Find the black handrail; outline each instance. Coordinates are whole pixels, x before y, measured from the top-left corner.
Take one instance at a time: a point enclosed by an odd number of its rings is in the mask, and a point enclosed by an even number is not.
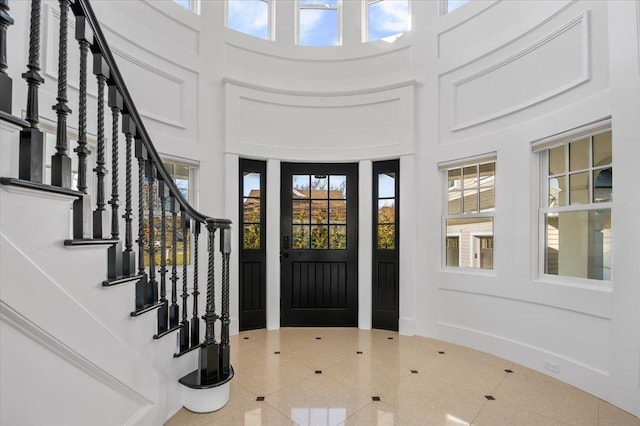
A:
[[[161,159],[153,144],[144,124],[129,92],[98,21],[90,4],[87,0],[74,0],[71,5],[72,10],[74,14],[84,16],[93,30],[95,41],[92,47],[93,52],[102,54],[110,70],[110,80],[119,90],[124,102],[124,113],[129,114],[135,125],[139,136],[146,148],[149,159],[153,162],[173,197],[177,199],[183,211],[187,212],[192,219],[202,223],[211,222],[215,228],[224,229],[231,227],[231,220],[220,218],[212,218],[194,209],[184,197],[165,168]]]

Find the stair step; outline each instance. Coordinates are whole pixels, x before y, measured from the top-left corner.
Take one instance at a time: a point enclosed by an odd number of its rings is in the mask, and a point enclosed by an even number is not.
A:
[[[4,185],[13,186],[44,192],[70,196],[76,198],[78,198],[84,195],[82,192],[78,191],[46,184],[38,183],[20,179],[16,178],[0,177],[0,184]]]
[[[30,125],[27,121],[22,119],[18,117],[0,110],[0,120],[5,121],[11,123],[20,127],[26,128],[30,126]]]
[[[69,239],[64,241],[64,246],[108,246],[117,244],[121,240],[115,239]]]
[[[202,345],[203,344],[200,344],[193,346],[188,349],[184,351],[173,354],[174,358],[178,358],[192,351],[201,347]]]
[[[134,276],[123,277],[115,278],[117,279],[106,280],[102,282],[102,286],[107,287],[109,287],[134,281],[140,280],[143,276],[144,275],[132,275]]]
[[[161,333],[155,334],[153,337],[153,339],[159,339],[181,328],[181,324],[179,324]]]
[[[161,302],[160,302],[155,303],[155,304],[136,311],[133,311],[129,314],[133,317],[136,317],[141,315],[145,313],[156,309],[163,305],[162,304]]]

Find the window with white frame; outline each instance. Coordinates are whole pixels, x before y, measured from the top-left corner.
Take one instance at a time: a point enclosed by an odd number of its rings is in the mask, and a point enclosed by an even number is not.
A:
[[[195,194],[195,177],[197,170],[195,166],[167,160],[163,162],[165,168],[171,177],[180,193],[191,205],[195,206],[196,199]],[[162,232],[161,213],[163,208],[158,191],[159,186],[156,180],[153,193],[154,205],[154,245],[155,249],[156,265],[160,265],[161,255],[160,251]],[[187,263],[190,263],[190,233],[188,232],[184,235],[182,229],[181,212],[178,212],[176,223],[177,230],[176,247],[176,265],[182,265],[184,254],[183,248],[186,249]],[[149,210],[148,195],[149,187],[147,178],[145,176],[143,185],[144,233],[145,244],[144,249],[145,265],[149,266],[149,235],[150,237],[148,210]],[[170,211],[170,203],[167,197],[164,207],[166,211],[165,234],[165,245],[167,264],[173,265],[172,251],[172,241],[173,217]]]
[[[448,267],[457,267],[483,269],[493,269],[493,238],[495,203],[495,154],[463,162],[452,162],[440,164],[440,170],[446,172],[446,186],[445,191],[447,203],[444,221],[444,265]]]
[[[312,46],[335,46],[341,44],[340,23],[340,10],[341,0],[298,0],[297,40],[299,45]]]
[[[273,40],[272,21],[273,11],[272,13],[273,4],[273,0],[227,0],[227,27],[234,30],[256,37],[268,40]]]
[[[471,0],[442,0],[443,8],[442,6],[443,14],[449,13],[455,10],[469,2]]]
[[[172,0],[176,3],[186,9],[198,14],[200,13],[200,0]]]
[[[544,241],[541,266],[542,274],[605,281],[611,280],[611,212],[613,200],[612,195],[612,134],[607,123],[598,125],[589,133],[589,129],[575,132],[575,137],[564,137],[555,144],[553,140],[533,144],[533,150],[540,153],[542,173],[540,223],[542,227],[540,231]]]
[[[371,41],[396,36],[411,29],[410,21],[409,0],[366,0],[366,11],[367,17],[366,21],[365,41]]]

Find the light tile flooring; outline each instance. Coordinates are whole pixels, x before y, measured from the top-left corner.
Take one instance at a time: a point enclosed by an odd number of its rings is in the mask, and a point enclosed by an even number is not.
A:
[[[394,332],[378,330],[366,331],[350,328],[284,328],[276,331],[260,330],[245,332],[231,338],[232,364],[235,370],[229,403],[217,412],[205,414],[192,413],[183,408],[168,421],[167,425],[382,425],[580,425],[640,426],[640,420],[595,397],[543,374],[491,355],[433,339],[401,336]]]

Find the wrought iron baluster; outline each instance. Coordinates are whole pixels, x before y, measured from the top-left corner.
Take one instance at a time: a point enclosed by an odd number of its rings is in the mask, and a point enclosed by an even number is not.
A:
[[[138,173],[138,238],[137,242],[138,246],[138,274],[142,276],[136,284],[136,289],[135,306],[136,310],[142,310],[145,306],[145,292],[147,285],[147,276],[145,272],[144,249],[145,240],[144,237],[144,178],[148,153],[141,139],[136,139],[136,156],[139,168]]]
[[[186,212],[181,210],[183,237],[183,260],[182,264],[183,268],[182,296],[182,317],[181,326],[179,334],[179,344],[180,352],[186,351],[189,347],[189,321],[187,317],[187,311],[188,291],[187,287],[188,277],[187,271],[188,257],[188,241],[187,237],[189,232],[190,224],[190,218]]]
[[[122,243],[119,239],[119,216],[118,214],[119,204],[119,122],[120,112],[123,108],[123,99],[119,91],[116,86],[110,85],[108,89],[108,104],[112,112],[112,170],[111,179],[112,187],[110,204],[112,212],[111,217],[111,239],[117,242],[110,246],[108,250],[108,275],[109,279],[115,279],[123,275],[123,260]]]
[[[131,117],[127,114],[123,114],[122,119],[122,126],[126,141],[126,160],[125,204],[125,211],[123,217],[125,220],[125,250],[123,253],[123,276],[131,276],[135,274],[135,253],[133,249],[132,220],[133,222],[132,193],[133,178],[132,173],[132,150],[133,138],[136,133],[136,128]]]
[[[193,266],[194,264],[193,291],[192,295],[193,299],[193,308],[191,324],[191,346],[197,346],[200,342],[200,321],[198,317],[198,298],[199,294],[198,285],[198,278],[199,270],[198,272],[199,250],[199,235],[201,231],[201,223],[194,219],[194,229],[193,233],[194,237],[194,245]]]
[[[169,189],[163,180],[159,178],[159,183],[158,187],[161,207],[161,241],[160,245],[161,252],[160,285],[160,301],[161,305],[158,311],[158,335],[168,330],[168,302],[166,298],[166,276],[167,270],[166,241],[166,200],[169,194]]]
[[[177,303],[177,283],[178,279],[177,272],[177,215],[180,209],[179,204],[173,194],[170,198],[170,207],[172,215],[172,257],[171,255],[172,263],[172,268],[171,281],[172,285],[171,304],[169,308],[169,327],[173,328],[177,326],[179,322],[179,307]]]
[[[219,318],[215,311],[215,264],[214,260],[215,252],[215,235],[216,229],[213,221],[207,221],[208,239],[208,264],[207,287],[206,312],[203,318],[205,321],[205,338],[204,343],[200,351],[199,369],[201,383],[210,383],[217,382],[219,378],[220,359],[219,344],[216,343],[215,336],[215,323]]]
[[[158,299],[158,284],[156,280],[155,240],[155,212],[154,212],[156,197],[155,191],[156,187],[157,169],[151,160],[147,161],[148,195],[148,205],[149,215],[148,219],[149,227],[149,249],[149,269],[147,287],[145,292],[146,306],[150,306],[156,303]]]
[[[43,179],[44,160],[43,133],[38,129],[39,117],[39,108],[38,93],[39,87],[44,81],[40,74],[40,32],[41,10],[41,0],[32,0],[31,5],[29,48],[29,60],[26,72],[21,75],[27,84],[27,102],[25,119],[30,123],[30,127],[20,132],[19,164],[19,179],[42,183]]]
[[[14,23],[14,22],[8,12],[9,12],[8,0],[0,0],[0,110],[8,114],[11,114],[12,108],[12,79],[6,74],[7,64],[7,28]]]
[[[231,250],[231,229],[223,229],[221,233],[220,249],[222,256],[222,281],[221,285],[222,297],[222,306],[221,319],[222,323],[221,332],[221,345],[220,352],[221,372],[226,375],[230,373],[230,358],[229,335],[229,326],[230,322],[229,313],[229,281],[230,275],[229,266],[229,262]]]
[[[67,154],[68,143],[67,132],[67,116],[72,112],[68,106],[67,91],[67,70],[68,54],[67,50],[68,30],[68,16],[70,0],[59,0],[60,10],[59,42],[58,65],[58,93],[56,98],[58,103],[52,107],[56,112],[57,116],[56,153],[52,156],[51,179],[51,184],[57,186],[65,188],[71,188],[71,160]]]
[[[79,106],[78,110],[79,114],[78,135],[77,146],[73,151],[77,153],[78,159],[78,179],[77,188],[80,192],[87,193],[87,157],[90,153],[87,147],[87,57],[90,46],[93,44],[93,33],[86,19],[79,15],[76,19],[76,39],[78,40],[80,53],[80,63]]]
[[[97,176],[96,201],[96,209],[93,214],[93,238],[104,238],[108,233],[108,221],[106,208],[104,179],[106,174],[105,163],[105,136],[104,113],[104,105],[105,101],[104,97],[105,87],[107,80],[110,76],[110,70],[101,53],[95,53],[93,59],[93,71],[96,76],[98,85],[98,103],[97,108],[98,112],[97,121],[97,155],[95,172]]]

